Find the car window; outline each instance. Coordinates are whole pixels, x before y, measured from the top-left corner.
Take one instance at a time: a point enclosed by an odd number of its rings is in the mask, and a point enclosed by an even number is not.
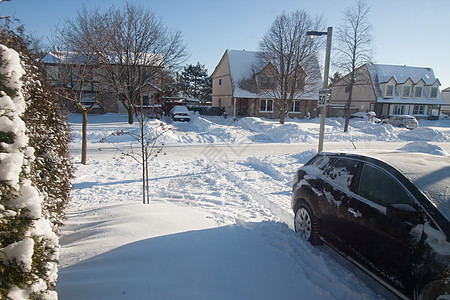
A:
[[[338,185],[348,190],[355,191],[355,180],[358,176],[360,167],[363,164],[355,160],[349,159],[336,159],[335,163],[330,167],[327,173],[328,177],[334,181]]]
[[[308,165],[314,166],[320,169],[320,170],[324,170],[326,165],[330,162],[330,158],[327,156],[323,155],[319,155]]]
[[[369,164],[365,164],[361,177],[359,187],[359,195],[369,200],[384,206],[392,204],[407,204],[412,205],[413,201],[412,197],[405,190],[401,184],[390,175],[378,168]]]

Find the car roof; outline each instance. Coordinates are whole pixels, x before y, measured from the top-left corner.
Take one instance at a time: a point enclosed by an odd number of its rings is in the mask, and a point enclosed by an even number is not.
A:
[[[180,112],[184,113],[188,112],[188,110],[186,106],[178,105],[176,107],[175,105],[172,109],[172,112],[177,113],[175,112]]]
[[[327,152],[333,155],[345,154],[361,158],[368,157],[385,162],[399,171],[424,193],[430,201],[443,215],[448,220],[450,220],[450,156],[433,155],[425,153],[396,151],[370,150],[350,150],[344,152]]]

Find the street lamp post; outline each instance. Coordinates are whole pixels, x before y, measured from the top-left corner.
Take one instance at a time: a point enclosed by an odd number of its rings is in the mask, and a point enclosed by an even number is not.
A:
[[[312,31],[308,31],[307,34],[313,38],[324,35],[327,35],[326,53],[325,60],[324,72],[323,85],[323,89],[327,89],[328,87],[329,70],[330,62],[331,43],[332,37],[332,27],[328,27],[327,32]],[[324,131],[325,126],[326,108],[327,100],[321,108],[321,113],[320,111],[321,116],[320,123],[319,138],[318,151],[319,153],[323,151]]]

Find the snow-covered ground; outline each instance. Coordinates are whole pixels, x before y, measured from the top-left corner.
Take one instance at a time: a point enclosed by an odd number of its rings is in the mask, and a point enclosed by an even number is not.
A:
[[[343,260],[326,246],[315,247],[301,241],[292,230],[293,214],[290,207],[291,184],[295,171],[316,153],[319,124],[318,119],[307,120],[290,119],[282,126],[275,120],[245,118],[233,122],[230,118],[193,116],[191,123],[170,123],[174,130],[167,133],[160,141],[165,143],[164,153],[150,163],[150,205],[142,204],[140,165],[128,158],[123,159],[109,142],[101,143],[101,139],[118,129],[133,130],[137,125],[127,125],[125,115],[108,114],[89,116],[88,135],[88,164],[84,166],[78,163],[71,206],[61,240],[60,268],[57,289],[61,299],[307,299],[381,299],[389,296],[385,291]],[[363,120],[351,120],[349,133],[343,133],[343,119],[326,119],[324,150],[352,148],[400,149],[446,155],[450,152],[450,121],[420,121],[420,128],[411,131],[386,125],[373,124]],[[75,162],[79,161],[81,117],[75,114],[71,118],[74,134],[72,152]],[[107,137],[122,149],[128,145],[127,136]],[[157,126],[158,120],[149,125]]]

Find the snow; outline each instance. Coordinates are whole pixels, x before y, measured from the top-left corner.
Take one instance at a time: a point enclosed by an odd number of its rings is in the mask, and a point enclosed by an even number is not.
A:
[[[10,263],[17,262],[21,268],[25,272],[30,272],[32,265],[32,259],[34,242],[33,239],[27,237],[22,240],[18,241],[19,242],[12,243],[2,249],[2,257],[0,257],[3,260],[7,259],[7,262]]]
[[[254,51],[240,50],[226,50],[233,88],[233,97],[242,98],[264,98],[270,96],[270,92],[269,94],[263,92],[259,93],[252,92],[245,89],[241,88],[239,84],[242,80],[250,78],[261,71],[260,61],[258,52]],[[316,79],[311,76],[306,79],[311,91],[294,96],[303,99],[316,99],[318,89],[322,86],[322,79],[319,75]],[[315,66],[319,66],[317,60],[312,60],[305,62]]]
[[[434,105],[445,104],[441,93],[438,93],[436,98],[432,99],[427,94],[424,87],[421,97],[413,97],[415,91],[411,91],[410,97],[405,98],[401,97],[401,92],[398,86],[395,87],[393,98],[384,98],[381,93],[379,86],[380,83],[387,83],[393,77],[398,84],[404,84],[410,78],[414,85],[418,84],[422,79],[426,87],[427,86],[431,86],[437,83],[440,85],[439,81],[435,76],[432,68],[424,67],[417,67],[393,65],[375,64],[367,64],[373,85],[379,88],[374,88],[374,90],[377,94],[377,102],[384,103],[393,103],[400,104],[398,103],[411,104],[425,104]]]
[[[31,225],[17,224],[11,228],[19,226],[19,234],[15,237],[8,232],[3,232],[4,238],[0,250],[0,260],[11,269],[19,268],[26,273],[24,278],[28,278],[26,283],[20,278],[10,278],[3,283],[6,287],[4,291],[11,299],[28,299],[33,291],[48,299],[56,299],[57,295],[54,291],[48,292],[49,285],[56,283],[57,260],[59,247],[57,237],[51,229],[49,221],[41,217],[41,204],[43,198],[27,178],[30,172],[30,165],[34,159],[34,149],[28,146],[28,140],[25,123],[21,118],[27,106],[22,93],[22,82],[21,78],[25,73],[20,60],[19,53],[0,44],[1,57],[0,72],[4,77],[2,84],[11,90],[15,91],[15,95],[8,96],[5,91],[0,91],[0,129],[2,136],[0,159],[0,179],[2,183],[0,214],[1,221],[8,228],[11,221],[4,218],[4,216],[15,216],[20,210],[25,209],[20,215],[31,219]],[[42,263],[33,259],[35,244],[42,242],[48,252],[53,252],[52,257],[42,257]],[[39,267],[51,270],[49,275],[38,272],[31,277],[33,263]],[[10,210],[4,211],[6,206]],[[13,270],[8,272],[14,274]]]
[[[344,261],[325,245],[314,247],[300,240],[293,230],[293,215],[290,202],[294,172],[316,153],[319,126],[319,120],[288,119],[283,127],[277,120],[246,118],[235,121],[221,117],[204,117],[192,114],[192,122],[169,124],[174,130],[168,132],[161,141],[165,144],[164,153],[150,163],[150,205],[142,204],[140,173],[139,165],[130,159],[117,159],[114,146],[99,141],[118,129],[133,130],[138,126],[127,124],[127,115],[89,115],[88,134],[88,165],[77,164],[73,196],[61,238],[60,267],[57,289],[60,299],[284,299],[301,297],[307,299],[379,299],[392,297],[379,286]],[[353,149],[351,141],[358,147],[417,150],[433,153],[437,151],[442,158],[450,149],[450,121],[421,121],[420,126],[430,128],[426,145],[420,131],[399,128],[352,119],[350,123],[350,133],[342,133],[344,119],[326,119],[324,150]],[[71,151],[74,160],[78,163],[81,137],[81,116],[76,114],[71,117],[74,133]],[[127,135],[116,137],[118,146],[128,145]],[[157,127],[159,122],[149,122],[149,127]]]

